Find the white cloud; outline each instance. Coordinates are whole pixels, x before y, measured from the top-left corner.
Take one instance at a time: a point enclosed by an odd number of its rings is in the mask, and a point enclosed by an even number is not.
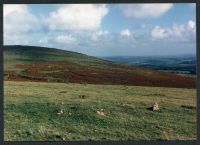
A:
[[[20,35],[21,34],[13,35],[9,35],[5,34],[7,35],[4,34],[4,40],[3,44],[6,45],[27,45],[31,44],[31,42],[27,36],[22,34]]]
[[[17,13],[15,12],[22,13],[26,13],[27,9],[26,5],[22,4],[21,5],[11,4],[4,4],[3,7],[3,15],[4,17],[12,13]]]
[[[94,30],[100,28],[102,20],[107,14],[109,10],[105,4],[97,4],[99,5],[91,4],[66,4],[68,5],[63,5],[58,8],[55,12],[51,12],[49,16],[45,21],[48,26],[50,30]]]
[[[193,30],[195,30],[196,24],[194,21],[190,20],[188,22],[188,27],[192,29]]]
[[[151,34],[151,35],[153,39],[154,40],[161,39],[165,39],[173,41],[184,41],[186,42],[195,41],[196,35],[196,23],[194,21],[190,20],[186,23],[181,25],[174,24],[171,28],[161,28],[160,26],[156,26],[152,29]]]
[[[34,15],[30,13],[26,5],[16,4],[5,4],[3,8],[3,16],[4,16],[3,20],[4,30],[5,33],[17,33],[26,32],[32,30],[37,23],[38,25],[38,20]]]
[[[123,13],[125,17],[130,18],[157,18],[161,16],[173,7],[173,4],[121,4],[120,7],[121,8]]]
[[[164,29],[159,27],[160,26],[154,26],[156,27],[152,30],[151,34],[153,38],[160,39],[168,37],[169,34],[168,34],[167,30]]]
[[[107,35],[108,33],[109,35],[109,31],[105,30],[106,31],[100,30],[97,31],[92,33],[91,38],[91,40],[96,41],[97,41],[101,38]]]
[[[27,7],[27,5],[19,4],[7,4],[3,5],[3,28],[4,34],[3,32],[4,38],[4,45],[9,44],[28,44],[28,41],[25,35],[28,32],[33,30],[37,28],[36,25],[38,24],[38,20],[35,16],[30,13]]]
[[[67,44],[75,42],[77,40],[73,37],[71,36],[73,35],[59,35],[61,36],[58,36],[55,38],[55,42],[60,43]]]
[[[132,35],[129,29],[125,29],[121,31],[120,34],[121,36],[125,36],[128,37]]]
[[[49,42],[49,38],[45,37],[41,37],[43,38],[39,39],[38,44],[42,46],[48,47],[50,43]]]

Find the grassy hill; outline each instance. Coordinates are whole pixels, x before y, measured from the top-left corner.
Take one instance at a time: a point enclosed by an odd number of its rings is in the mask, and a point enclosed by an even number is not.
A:
[[[38,141],[105,140],[194,140],[197,138],[196,129],[197,125],[196,114],[196,99],[195,78],[179,76],[174,74],[167,73],[136,67],[118,64],[78,53],[50,48],[35,47],[27,46],[4,46],[4,141]],[[156,101],[160,106],[160,110],[152,111],[148,109]]]
[[[11,69],[17,64],[29,64],[39,62],[59,61],[67,61],[88,66],[96,64],[102,65],[102,66],[110,64],[108,61],[106,61],[93,57],[85,55],[80,53],[63,50],[58,49],[54,48],[39,47],[31,46],[23,46],[17,45],[11,46],[4,46],[4,55],[5,69]]]
[[[195,88],[196,84],[195,82],[195,78],[191,78],[186,76],[180,76],[173,74],[156,71],[139,67],[135,67],[119,64],[113,62],[107,61],[97,58],[74,52],[67,51],[51,48],[38,47],[28,46],[4,46],[4,80],[25,81],[34,81],[53,82],[76,83],[103,84],[126,85],[149,86],[171,87],[180,88]]]
[[[172,88],[150,87],[115,85],[97,85],[89,84],[85,85],[81,84],[76,84],[33,82],[19,82],[5,81],[4,86],[4,137],[5,141],[42,141],[97,140],[182,140],[193,140],[197,139],[196,100],[196,93],[195,89]],[[155,101],[160,105],[160,110],[156,111],[147,110]],[[104,112],[100,115],[97,111]],[[62,109],[63,113],[59,115],[59,114]]]

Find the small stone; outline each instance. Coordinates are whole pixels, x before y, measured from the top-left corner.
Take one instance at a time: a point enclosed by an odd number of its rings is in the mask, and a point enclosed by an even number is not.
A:
[[[60,115],[64,114],[64,111],[62,109],[56,114]]]
[[[123,107],[132,107],[132,105],[127,103],[122,104]]]
[[[103,112],[99,111],[97,111],[97,114],[101,116],[105,116],[105,114]]]
[[[159,106],[157,102],[156,101],[153,105],[152,111],[153,110],[154,111],[159,110]]]

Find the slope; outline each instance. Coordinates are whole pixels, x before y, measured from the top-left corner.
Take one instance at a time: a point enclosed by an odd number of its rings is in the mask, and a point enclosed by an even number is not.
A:
[[[173,74],[156,71],[139,67],[136,67],[119,64],[110,61],[106,61],[101,59],[86,55],[74,52],[51,48],[28,46],[21,46],[4,46],[4,80],[25,81],[33,81],[56,82],[70,83],[97,84],[127,85],[148,86],[170,87],[181,88],[195,88],[196,84],[195,82],[195,78],[192,78],[184,76],[180,76]]]

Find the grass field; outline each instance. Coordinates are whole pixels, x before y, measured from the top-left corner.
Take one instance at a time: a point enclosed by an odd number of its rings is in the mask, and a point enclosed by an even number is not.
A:
[[[130,86],[118,85],[101,85],[53,83],[25,82],[20,82],[4,81],[4,141],[20,141],[25,140],[30,141],[75,140],[192,140],[196,139],[197,135],[196,106],[196,89],[171,88]],[[151,107],[154,102],[158,102],[161,109],[157,111],[151,111],[146,108]]]

